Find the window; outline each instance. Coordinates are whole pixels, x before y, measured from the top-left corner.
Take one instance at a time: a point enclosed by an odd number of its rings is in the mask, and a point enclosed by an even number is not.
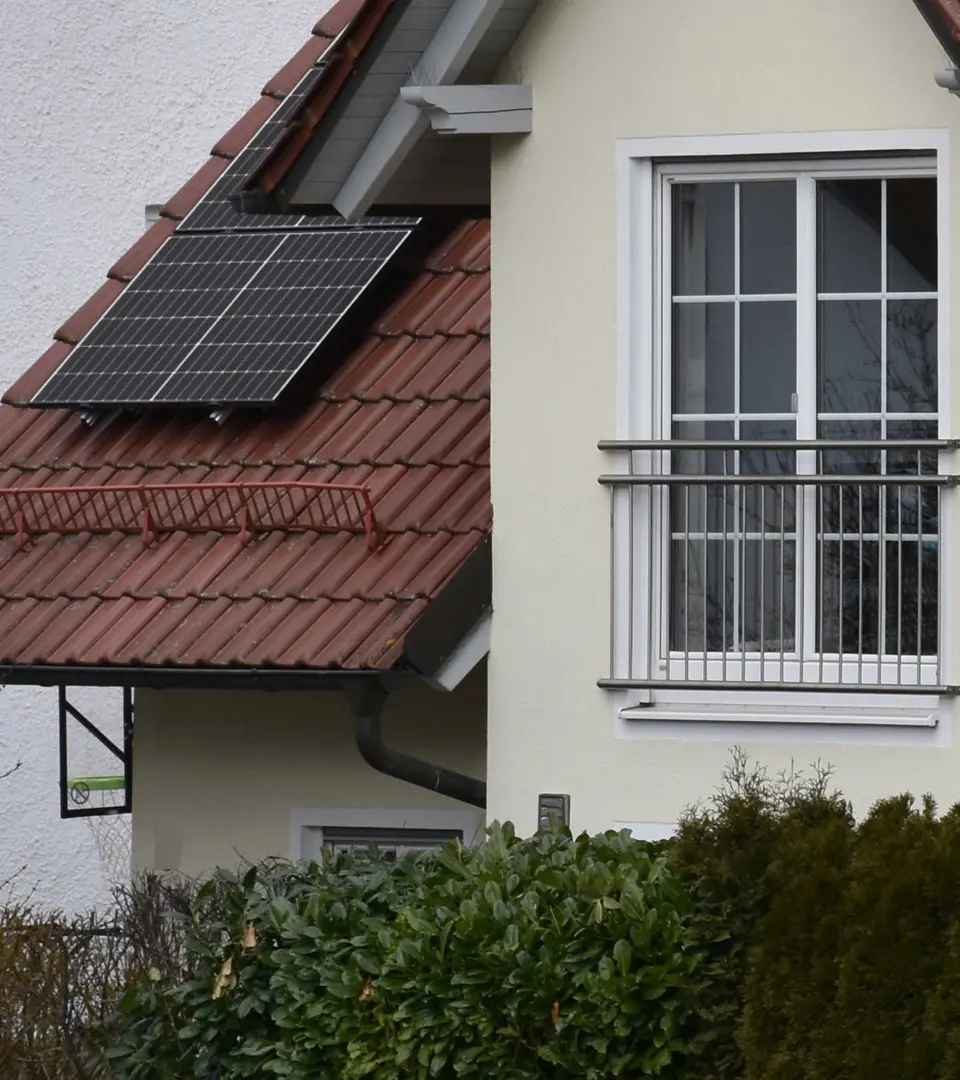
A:
[[[367,809],[334,808],[330,809],[295,809],[291,816],[291,857],[321,861],[325,851],[336,853],[376,849],[386,861],[394,861],[409,853],[439,848],[453,838],[469,846],[479,839],[481,832],[481,815],[472,811]]]
[[[451,839],[463,841],[463,831],[454,829],[426,829],[342,827],[327,827],[322,829],[321,847],[335,855],[350,852],[361,852],[375,850],[382,859],[392,862],[408,854],[440,848]]]
[[[651,289],[648,370],[631,379],[633,417],[654,403],[648,417],[630,423],[629,440],[608,447],[628,452],[629,468],[608,478],[630,532],[615,533],[615,594],[629,580],[627,647],[615,640],[614,661],[628,676],[600,681],[607,685],[872,690],[933,693],[941,680],[940,560],[942,524],[941,454],[951,448],[940,436],[938,181],[935,155],[902,155],[645,164],[652,226],[645,251],[653,272],[634,276]],[[618,544],[630,546],[628,573]]]

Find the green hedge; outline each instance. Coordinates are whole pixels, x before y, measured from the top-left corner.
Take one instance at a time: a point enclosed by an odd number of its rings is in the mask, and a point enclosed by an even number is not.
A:
[[[939,818],[932,803],[902,796],[879,803],[859,825],[825,773],[771,778],[737,755],[716,798],[685,816],[677,840],[658,845],[636,843],[623,834],[517,840],[508,826],[493,828],[486,844],[471,851],[452,843],[441,853],[385,865],[372,858],[341,857],[326,864],[274,865],[251,869],[242,880],[222,872],[203,887],[195,904],[176,918],[191,959],[179,979],[155,971],[130,991],[94,1037],[114,1080],[222,1080],[275,1075],[305,1080],[428,1078],[521,1080],[658,1075],[683,1080],[960,1080],[960,808]]]
[[[183,918],[195,962],[186,981],[146,980],[126,994],[117,1017],[98,1034],[114,1076],[128,1080],[278,1076],[316,1080],[409,1076],[528,1080],[537,1077],[651,1076],[667,1068],[686,1048],[693,1012],[699,951],[690,933],[688,899],[662,857],[622,835],[575,839],[560,834],[519,841],[508,827],[493,829],[486,844],[472,851],[451,843],[439,856],[408,858],[392,866],[341,855],[327,866],[254,868],[241,881],[223,872],[202,888],[195,908]]]

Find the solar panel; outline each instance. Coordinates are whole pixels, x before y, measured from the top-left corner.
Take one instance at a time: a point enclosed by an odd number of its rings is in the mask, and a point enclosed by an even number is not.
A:
[[[173,236],[100,321],[34,398],[36,405],[70,404],[87,406],[203,404],[210,405],[271,404],[408,237],[410,229],[339,229],[297,233],[209,234]]]
[[[379,216],[350,226],[339,217],[249,213],[239,210],[235,200],[249,176],[275,144],[289,118],[323,70],[315,66],[283,102],[184,221],[33,398],[32,405],[97,407],[180,405],[271,405],[388,263],[419,222],[418,218]]]

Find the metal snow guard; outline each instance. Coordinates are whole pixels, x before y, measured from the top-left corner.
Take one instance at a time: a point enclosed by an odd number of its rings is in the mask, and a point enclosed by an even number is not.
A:
[[[30,536],[45,534],[68,535],[83,533],[105,534],[115,532],[141,535],[145,546],[152,535],[182,531],[192,533],[214,532],[239,533],[242,544],[250,534],[280,530],[296,532],[364,532],[369,550],[380,548],[386,537],[375,519],[370,490],[365,486],[298,481],[175,483],[0,488],[0,535],[16,534],[18,550]]]

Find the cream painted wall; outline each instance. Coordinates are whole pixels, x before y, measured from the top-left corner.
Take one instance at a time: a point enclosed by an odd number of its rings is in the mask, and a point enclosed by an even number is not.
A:
[[[241,856],[250,859],[290,855],[291,812],[295,808],[430,809],[464,811],[465,805],[377,773],[360,758],[353,739],[353,721],[342,693],[288,693],[143,690],[137,693],[133,855],[139,869],[176,869],[195,876],[218,866],[235,868]],[[423,685],[390,697],[384,713],[384,739],[392,747],[482,779],[485,771],[485,675],[482,664],[452,693],[435,692]]]
[[[608,673],[610,505],[596,478],[613,464],[596,450],[597,439],[615,437],[618,344],[615,149],[618,139],[708,134],[923,128],[948,128],[954,144],[952,190],[960,193],[955,147],[960,125],[960,102],[935,86],[932,74],[946,65],[932,34],[908,0],[687,0],[544,0],[507,63],[510,73],[534,86],[534,132],[528,137],[499,141],[493,168],[493,493],[497,538],[494,551],[495,613],[489,669],[489,815],[533,829],[537,791],[570,792],[574,828],[603,829],[618,821],[673,821],[685,806],[715,789],[731,746],[740,744],[774,770],[819,760],[835,765],[837,780],[861,812],[876,798],[905,789],[933,792],[944,804],[960,799],[960,760],[949,703],[936,730],[834,729],[773,725],[616,723],[618,709],[628,698],[599,690],[595,681]],[[960,261],[957,202],[953,201],[952,262]]]

